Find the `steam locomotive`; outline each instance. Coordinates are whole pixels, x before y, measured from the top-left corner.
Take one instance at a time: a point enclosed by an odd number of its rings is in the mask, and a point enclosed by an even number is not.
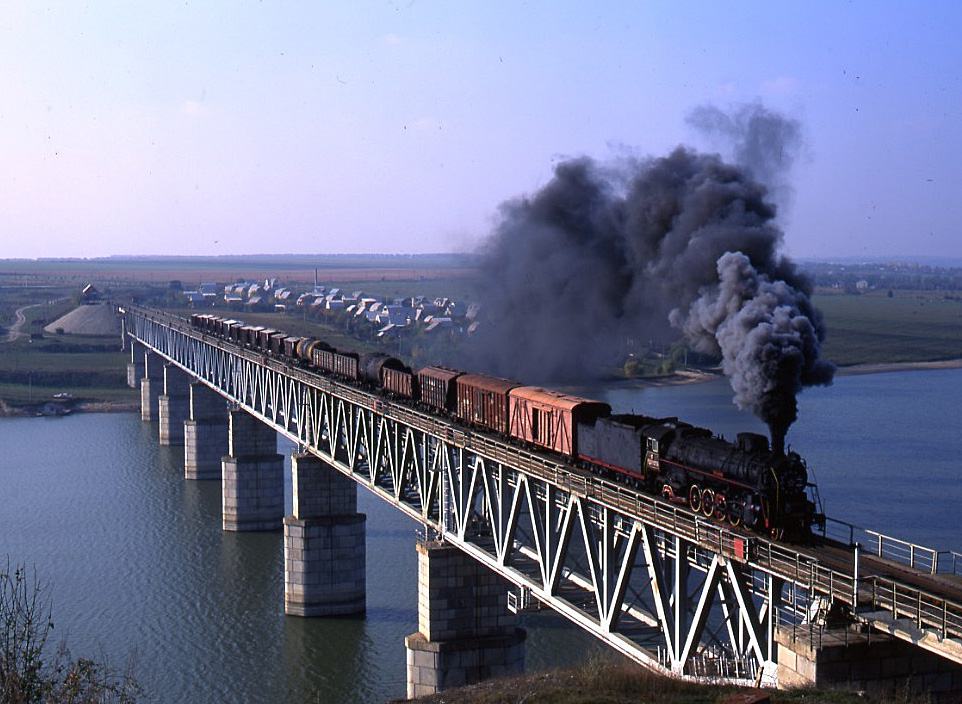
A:
[[[207,314],[192,314],[189,325],[203,333],[215,335],[260,352],[275,355],[334,378],[374,389],[392,398],[453,419],[472,428],[494,433],[531,448],[557,453],[582,468],[687,506],[693,511],[735,527],[740,526],[778,538],[805,539],[818,516],[806,490],[810,486],[805,462],[797,453],[772,450],[765,436],[741,432],[734,444],[675,418],[654,418],[641,415],[613,414],[608,404],[510,380],[438,366],[414,370],[388,354],[339,351],[323,341]]]

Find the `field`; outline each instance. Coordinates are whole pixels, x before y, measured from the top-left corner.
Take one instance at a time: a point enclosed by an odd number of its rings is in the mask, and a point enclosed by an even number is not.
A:
[[[253,257],[171,257],[76,260],[0,261],[0,353],[0,400],[10,405],[38,405],[64,391],[80,398],[107,400],[134,400],[137,392],[126,388],[127,354],[120,351],[117,339],[40,334],[43,326],[72,308],[84,284],[91,283],[120,301],[139,291],[160,292],[162,298],[180,287],[193,288],[205,281],[225,282],[273,278],[304,291],[316,282],[321,285],[388,297],[419,296],[476,300],[471,258],[463,255],[307,256],[284,255]],[[894,291],[890,294],[873,291],[854,296],[828,291],[815,295],[815,303],[823,312],[828,330],[822,356],[844,366],[962,359],[962,297],[937,291]],[[287,314],[232,313],[219,309],[227,315],[305,335],[323,337],[336,347],[367,351],[375,343],[358,341],[344,331]],[[6,340],[6,330],[16,323],[18,309],[25,319],[18,339]],[[395,354],[411,355],[417,341],[406,341],[407,347],[389,350]],[[190,309],[176,311],[186,315]]]
[[[844,295],[816,295],[814,301],[824,314],[828,332],[823,351],[825,357],[842,366],[850,365],[962,359],[962,300],[936,292],[895,292],[891,299],[884,294]]]
[[[0,260],[0,283],[24,284],[40,282],[59,285],[80,285],[92,281],[102,285],[119,285],[142,284],[165,285],[171,281],[181,282],[189,289],[203,282],[227,282],[276,278],[286,284],[310,285],[316,278],[320,284],[359,288],[381,283],[404,282],[413,284],[441,279],[463,279],[469,276],[471,260],[465,255],[431,255],[281,255],[202,257],[115,257],[92,260],[57,259],[21,261],[17,260]]]

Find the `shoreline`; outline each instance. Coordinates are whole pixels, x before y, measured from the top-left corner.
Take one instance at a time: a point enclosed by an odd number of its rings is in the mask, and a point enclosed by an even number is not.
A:
[[[704,383],[725,377],[719,370],[683,370],[664,377],[608,378],[604,383],[633,388],[650,388]],[[962,369],[962,359],[938,361],[871,363],[837,367],[836,376],[850,376],[911,371],[923,371],[947,369]],[[76,402],[65,415],[77,413],[132,413],[140,410],[140,400],[136,399],[108,401],[93,399]],[[0,400],[0,418],[31,417],[58,417],[56,413],[47,414],[41,413],[44,403],[21,406],[13,406]],[[576,389],[589,388],[578,385],[567,388]]]
[[[848,376],[913,371],[923,371],[947,369],[962,369],[962,358],[948,360],[930,361],[870,363],[838,366],[836,370],[836,376]],[[608,378],[603,383],[639,388],[677,386],[709,382],[724,377],[720,367],[707,370],[684,370],[662,377]],[[583,386],[573,386],[572,388],[590,388]]]
[[[945,369],[962,369],[962,359],[952,359],[948,360],[921,362],[905,362],[871,363],[843,366],[838,367],[836,374],[842,376],[909,371],[919,371]]]

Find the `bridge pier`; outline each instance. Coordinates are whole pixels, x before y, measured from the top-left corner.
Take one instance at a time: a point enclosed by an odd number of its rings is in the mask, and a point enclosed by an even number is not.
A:
[[[185,479],[192,480],[221,479],[222,469],[222,458],[229,453],[229,419],[225,398],[201,382],[194,382],[190,384],[189,401],[190,418],[184,421],[185,469]]]
[[[164,368],[164,392],[158,398],[159,444],[168,446],[184,445],[184,423],[189,414],[189,396],[190,376],[184,371],[172,364],[166,364]]]
[[[418,604],[419,632],[406,637],[408,699],[496,677],[518,674],[523,671],[525,631],[517,626],[517,617],[507,609],[508,583],[501,577],[453,546],[437,541],[424,541],[417,544],[419,585]]]
[[[877,695],[903,697],[908,693],[927,693],[933,702],[957,702],[962,686],[962,666],[948,659],[886,634],[865,630],[849,625],[827,627],[814,624],[804,624],[796,626],[781,626],[776,633],[778,656],[778,687],[782,689],[812,686],[825,689],[839,689],[865,691]]]
[[[283,456],[277,453],[277,439],[275,430],[244,410],[231,410],[229,416],[229,456],[224,457],[222,463],[222,495],[223,529],[227,531],[259,531],[276,530],[281,527],[284,510]]]
[[[164,362],[162,357],[147,348],[143,348],[144,365],[143,370],[143,377],[140,381],[141,395],[141,414],[143,422],[157,420],[159,411],[158,399],[163,389],[163,374]]]
[[[305,617],[357,615],[366,611],[366,552],[365,535],[366,515],[357,512],[357,483],[311,454],[305,453],[292,456],[293,494],[293,515],[284,517],[285,588],[285,614]]]
[[[127,366],[127,384],[131,389],[135,389],[139,387],[140,381],[145,375],[145,347],[132,340],[129,342],[131,354],[131,360]]]

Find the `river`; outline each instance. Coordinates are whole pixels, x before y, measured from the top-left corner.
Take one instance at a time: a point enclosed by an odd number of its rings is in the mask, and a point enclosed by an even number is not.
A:
[[[358,509],[368,514],[368,611],[365,619],[298,619],[283,615],[283,562],[281,534],[225,534],[220,527],[220,484],[183,481],[183,449],[158,446],[156,423],[143,423],[135,414],[88,414],[55,419],[0,419],[0,555],[33,567],[47,585],[54,610],[54,639],[64,637],[74,656],[92,657],[121,669],[131,658],[146,701],[274,702],[278,701],[377,702],[404,696],[404,636],[416,631],[416,524],[361,489]],[[962,369],[840,377],[832,387],[807,390],[800,398],[799,418],[787,441],[808,460],[830,516],[938,548],[962,549],[962,483],[962,445],[957,408],[962,388]],[[600,393],[618,410],[677,416],[732,437],[740,430],[765,431],[753,418],[733,408],[725,381],[693,385],[637,389],[617,388]],[[528,670],[584,660],[601,649],[593,639],[546,612],[526,616]]]

